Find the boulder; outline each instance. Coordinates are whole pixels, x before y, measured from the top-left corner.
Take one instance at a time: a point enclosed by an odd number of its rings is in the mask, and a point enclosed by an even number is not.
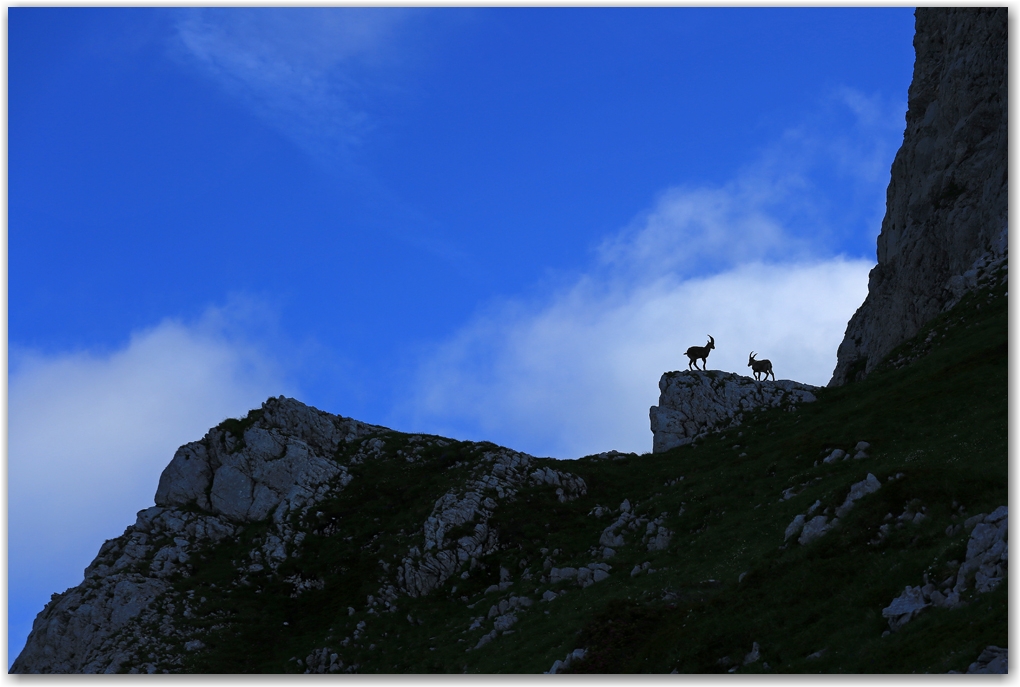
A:
[[[786,528],[784,536],[784,541],[789,539],[794,536],[797,536],[803,530],[806,520],[806,516],[803,514],[798,514],[790,524]]]
[[[828,517],[823,515],[819,515],[805,522],[800,534],[798,541],[802,546],[808,544],[822,536],[831,528],[832,524],[828,522]]]
[[[976,661],[969,666],[966,672],[968,674],[1008,674],[1008,648],[1001,647],[990,645],[983,650]]]
[[[889,619],[889,625],[892,630],[897,631],[930,604],[925,601],[920,587],[907,586],[902,594],[894,599],[890,605],[882,610],[882,616]]]
[[[855,502],[863,497],[880,489],[882,485],[877,478],[872,474],[868,473],[866,479],[853,484],[844,502],[841,506],[837,507],[835,513],[837,517],[842,517],[851,510]]]

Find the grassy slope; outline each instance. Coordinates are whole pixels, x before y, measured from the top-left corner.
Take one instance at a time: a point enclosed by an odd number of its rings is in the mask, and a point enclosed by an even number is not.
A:
[[[286,562],[281,577],[297,572],[326,579],[326,588],[289,599],[289,585],[250,575],[253,585],[222,594],[245,543],[207,553],[193,577],[177,580],[177,588],[211,598],[198,625],[229,621],[187,668],[204,672],[283,672],[300,670],[290,658],[327,645],[363,672],[541,672],[574,648],[588,647],[588,657],[574,666],[580,672],[725,672],[721,659],[738,663],[757,641],[763,659],[740,670],[784,672],[941,672],[965,669],[988,643],[1007,647],[1007,583],[956,610],[929,609],[899,632],[882,638],[887,623],[880,613],[906,585],[921,585],[926,571],[936,583],[949,575],[952,561],[962,561],[968,533],[946,536],[947,526],[1007,503],[1007,301],[1003,285],[969,297],[888,358],[920,356],[898,369],[888,364],[860,383],[819,392],[819,400],[796,411],[764,410],[742,426],[670,452],[614,460],[594,457],[553,465],[584,477],[589,494],[569,504],[558,504],[549,487],[524,488],[513,502],[500,504],[490,524],[498,529],[502,547],[465,581],[456,577],[426,599],[399,599],[399,613],[365,614],[365,597],[380,588],[381,561],[395,563],[420,537],[420,527],[436,499],[465,476],[468,468],[489,445],[456,442],[414,465],[393,454],[408,441],[400,433],[386,435],[391,457],[352,468],[356,478],[339,497],[322,505],[321,528],[333,522],[337,531],[329,536],[309,534],[301,558]],[[482,591],[498,579],[498,568],[533,571],[534,581],[519,580],[511,591],[538,600],[549,585],[538,584],[546,547],[558,566],[586,564],[609,518],[588,515],[597,504],[615,509],[625,498],[649,518],[667,512],[666,524],[675,534],[667,550],[648,554],[632,536],[612,560],[611,578],[583,590],[561,583],[572,591],[550,603],[539,601],[520,617],[514,631],[477,650],[467,651],[491,625],[469,632],[470,618],[485,614],[499,596]],[[861,500],[836,529],[810,545],[782,544],[785,527],[816,500],[833,509],[869,471],[884,487]],[[887,512],[897,517],[909,505],[928,508],[926,522],[894,529],[882,543],[872,543]],[[871,442],[870,459],[821,464],[827,448],[851,448],[860,440]],[[338,643],[365,619],[365,637],[342,650]],[[647,560],[657,572],[630,577],[630,568]],[[784,488],[805,487],[792,499],[781,501]],[[822,659],[805,658],[825,648]]]

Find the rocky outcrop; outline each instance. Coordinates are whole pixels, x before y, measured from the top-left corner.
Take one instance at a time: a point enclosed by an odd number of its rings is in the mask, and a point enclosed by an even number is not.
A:
[[[976,661],[971,664],[966,672],[968,674],[1008,674],[1008,648],[991,645],[983,650]]]
[[[926,608],[933,606],[953,609],[961,604],[961,595],[973,586],[978,593],[987,593],[996,588],[1008,575],[1008,506],[1001,506],[989,514],[980,514],[969,518],[964,525],[965,529],[973,526],[967,545],[965,560],[956,572],[939,585],[928,581],[926,574],[924,586],[909,586],[882,611],[882,615],[888,619],[891,631],[895,631],[901,628]]]
[[[836,386],[865,377],[895,347],[916,335],[924,324],[953,304],[967,291],[1005,266],[1007,247],[1007,8],[917,8],[914,75],[909,90],[904,141],[893,162],[885,215],[877,245],[877,264],[870,274],[868,296],[848,324],[830,386]]]
[[[740,424],[744,413],[763,407],[775,407],[815,401],[816,387],[788,380],[758,381],[740,374],[714,371],[677,371],[664,373],[659,382],[660,395],[659,405],[650,407],[650,420],[653,437],[653,452],[660,452],[689,443],[713,431]]]
[[[80,673],[116,672],[133,652],[119,636],[132,626],[156,625],[164,636],[171,637],[175,632],[168,605],[155,603],[171,588],[166,580],[188,562],[191,548],[217,542],[234,534],[235,528],[220,518],[156,507],[139,512],[137,522],[119,538],[105,542],[96,558],[85,571],[83,584],[54,596],[36,619],[25,648],[12,665],[11,672]]]
[[[345,487],[351,479],[346,467],[334,459],[339,446],[386,429],[325,413],[283,396],[270,399],[244,420],[230,420],[209,431],[202,440],[182,446],[162,474],[155,496],[156,506],[139,512],[136,522],[119,537],[103,544],[96,558],[85,571],[83,584],[54,596],[35,620],[25,648],[10,668],[13,673],[81,673],[116,672],[129,661],[137,672],[139,661],[129,659],[154,652],[160,655],[164,666],[180,665],[179,649],[193,651],[203,646],[200,639],[183,635],[174,625],[175,613],[193,614],[191,599],[172,598],[169,578],[176,573],[187,573],[193,552],[234,536],[243,524],[268,519],[274,524],[241,564],[240,574],[274,568],[301,544],[304,534],[293,529],[286,515],[305,511],[329,493]],[[155,672],[155,664],[141,662],[143,671]],[[159,627],[159,633],[139,632],[141,627]]]
[[[332,521],[324,524],[314,506],[341,493],[353,480],[351,468],[371,461],[398,458],[411,464],[445,452],[451,441],[423,435],[398,435],[399,451],[386,445],[397,433],[314,409],[290,398],[272,398],[242,420],[226,420],[200,440],[182,446],[161,475],[153,506],[143,511],[121,537],[106,542],[87,570],[82,584],[54,597],[37,618],[25,648],[11,668],[15,673],[176,672],[183,668],[187,654],[205,649],[210,630],[182,620],[203,617],[207,599],[182,594],[173,581],[194,574],[194,564],[217,546],[245,541],[246,550],[232,562],[227,592],[252,585],[250,578],[276,576],[289,587],[291,599],[324,587],[324,580],[280,571],[281,564],[301,553],[307,535],[334,536],[342,533]],[[533,456],[490,445],[477,454],[467,476],[441,495],[413,538],[418,540],[394,571],[383,561],[378,593],[367,596],[366,613],[396,612],[398,596],[422,597],[433,592],[458,572],[464,579],[498,545],[499,533],[487,524],[500,501],[512,500],[522,487],[531,487],[564,504],[587,493],[583,478],[542,464]],[[294,657],[295,666],[307,672],[350,672],[358,667],[338,654],[364,631],[364,622],[332,649],[320,646],[303,658]],[[509,611],[500,603],[491,639],[507,632],[532,601],[512,595]],[[594,563],[575,572],[576,583],[584,587],[608,577],[608,564]],[[503,593],[514,583],[508,570],[501,568],[500,583],[491,589]]]
[[[564,660],[555,660],[549,671],[545,671],[545,674],[555,674],[566,671],[574,661],[581,661],[586,655],[588,650],[581,648],[568,653]]]
[[[532,471],[535,459],[529,455],[505,449],[484,454],[482,465],[461,493],[449,492],[439,499],[424,526],[425,539],[424,550],[414,546],[403,559],[397,573],[397,586],[411,597],[425,596],[443,584],[463,567],[465,574],[477,565],[478,558],[494,550],[498,543],[498,533],[488,527],[488,521],[500,500],[512,498],[520,487],[527,484],[554,486],[557,498],[562,504],[586,493],[586,486],[582,478],[546,467]],[[471,532],[456,538],[447,537],[447,532],[471,524]]]
[[[202,441],[189,443],[179,449],[161,476],[155,496],[157,506],[182,507],[192,505],[235,522],[261,521],[273,513],[276,521],[282,521],[290,510],[299,509],[321,499],[334,481],[346,484],[350,479],[345,467],[331,460],[339,445],[386,429],[316,410],[292,399],[281,397],[267,401],[250,426],[222,426],[211,431]]]
[[[820,506],[821,502],[817,501],[803,514],[798,514],[787,527],[784,533],[784,541],[788,541],[791,537],[798,536],[797,542],[803,545],[808,544],[820,538],[839,523],[839,519],[845,516],[853,507],[856,501],[880,489],[882,485],[873,474],[868,473],[866,478],[852,485],[843,503],[835,509],[835,518],[830,522],[828,515],[819,515],[811,517]]]

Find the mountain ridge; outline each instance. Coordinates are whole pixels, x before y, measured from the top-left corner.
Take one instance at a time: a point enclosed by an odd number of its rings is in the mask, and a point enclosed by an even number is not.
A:
[[[839,670],[845,653],[833,647],[831,661],[789,655],[812,640],[801,632],[769,636],[765,619],[742,626],[756,606],[769,616],[788,614],[791,592],[817,613],[811,635],[827,633],[817,626],[828,613],[862,633],[856,640],[880,657],[883,628],[908,646],[946,625],[982,644],[922,667],[963,670],[989,646],[1005,646],[1005,583],[980,592],[975,575],[995,576],[1000,560],[967,568],[977,515],[994,512],[1005,502],[1006,398],[1005,287],[1001,280],[966,298],[912,345],[862,383],[818,391],[818,400],[790,410],[768,406],[743,421],[664,452],[640,455],[609,452],[568,462],[537,458],[493,445],[373,429],[361,435],[349,421],[284,398],[269,399],[261,409],[212,429],[201,442],[224,458],[205,489],[172,489],[161,479],[162,505],[143,510],[122,536],[104,544],[80,585],[54,597],[40,615],[13,672],[533,672],[543,671],[571,656],[567,670],[727,671],[758,642],[762,659],[740,670]],[[216,475],[247,457],[252,476],[270,474],[250,459],[287,466],[287,455],[329,453],[336,469],[321,492],[306,481],[272,507],[253,510],[258,480],[238,493],[239,508],[214,498]],[[896,599],[929,583],[959,585],[964,604],[933,610],[931,589]],[[918,670],[914,652],[883,658],[887,670]],[[831,609],[831,579],[839,579],[854,605]],[[678,631],[691,656],[658,646]],[[792,544],[786,534],[798,517],[811,535]],[[650,665],[619,655],[614,636]],[[943,403],[947,394],[968,400],[964,412]],[[661,655],[645,656],[635,647],[649,642]],[[193,443],[182,447],[175,459],[198,452]],[[836,572],[851,561],[860,576]],[[686,635],[685,618],[705,639]],[[985,629],[975,634],[967,623],[980,619]]]

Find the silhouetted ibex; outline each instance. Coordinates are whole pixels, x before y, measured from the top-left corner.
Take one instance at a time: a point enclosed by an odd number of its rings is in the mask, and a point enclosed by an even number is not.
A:
[[[702,360],[703,369],[707,369],[707,360],[710,350],[715,348],[713,336],[709,335],[709,341],[707,345],[702,347],[693,346],[688,349],[685,354],[689,357],[689,370],[693,364],[694,369],[698,369],[696,362],[698,359]]]
[[[764,378],[767,380],[770,373],[774,382],[775,378],[772,368],[771,362],[767,359],[759,360],[755,360],[755,353],[752,351],[749,357],[748,367],[752,367],[756,381],[759,379],[759,374],[764,373]]]

